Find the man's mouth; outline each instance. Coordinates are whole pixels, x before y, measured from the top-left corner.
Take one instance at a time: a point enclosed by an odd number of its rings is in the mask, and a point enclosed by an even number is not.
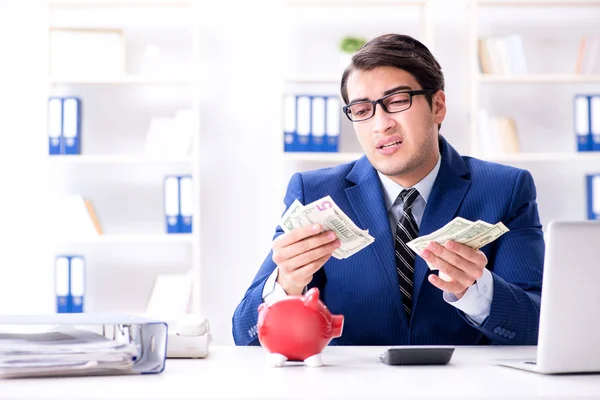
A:
[[[402,141],[394,141],[396,142],[392,142],[385,145],[379,146],[378,149],[385,149],[393,147],[398,145],[402,143]]]

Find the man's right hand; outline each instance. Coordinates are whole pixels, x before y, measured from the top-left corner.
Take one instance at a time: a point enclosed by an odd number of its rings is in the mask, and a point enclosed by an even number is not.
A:
[[[304,289],[311,281],[314,273],[320,269],[328,260],[332,254],[341,244],[333,231],[322,232],[319,223],[299,228],[279,236],[273,242],[273,254],[272,259],[278,267],[278,274],[277,281],[283,288],[288,295],[301,295]]]

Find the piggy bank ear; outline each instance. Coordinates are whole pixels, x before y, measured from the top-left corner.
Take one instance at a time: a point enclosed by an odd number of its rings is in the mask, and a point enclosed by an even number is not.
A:
[[[313,308],[317,309],[319,306],[319,290],[316,288],[312,288],[306,293],[305,298],[305,304],[310,307]]]

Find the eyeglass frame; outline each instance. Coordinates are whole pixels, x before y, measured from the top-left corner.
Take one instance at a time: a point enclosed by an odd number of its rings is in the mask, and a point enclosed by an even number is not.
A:
[[[343,112],[346,116],[351,122],[361,122],[366,121],[374,117],[376,110],[377,103],[387,113],[392,114],[406,111],[412,107],[413,96],[426,94],[430,93],[434,93],[438,90],[434,89],[421,89],[419,90],[397,91],[384,96],[379,99],[371,101],[366,100],[362,101],[358,101],[347,105],[342,107]],[[384,104],[383,101],[387,98],[396,95],[401,94],[405,93],[409,94],[410,101],[409,106],[405,109],[398,111],[390,112]],[[357,104],[361,104],[363,103],[371,103],[373,107],[373,111],[370,117],[356,121],[351,118],[348,113],[348,109],[352,106]]]

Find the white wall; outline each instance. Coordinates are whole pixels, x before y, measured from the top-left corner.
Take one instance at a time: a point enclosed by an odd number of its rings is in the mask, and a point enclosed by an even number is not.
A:
[[[270,241],[283,206],[281,197],[283,168],[279,163],[280,133],[280,102],[286,63],[284,55],[290,51],[283,35],[290,30],[277,16],[281,14],[280,2],[273,0],[208,2],[202,16],[203,92],[202,105],[202,189],[201,193],[202,223],[202,299],[204,311],[210,320],[215,344],[231,344],[231,315],[270,248]],[[43,1],[28,2],[27,7],[18,0],[2,0],[0,8],[0,107],[0,313],[47,312],[53,309],[52,271],[46,258],[47,250],[45,199],[38,194],[47,192],[44,187],[47,181],[45,159],[47,148],[45,140],[46,71],[45,10]],[[435,54],[443,66],[447,83],[448,115],[442,132],[459,151],[468,151],[468,86],[469,82],[466,7],[463,1],[437,1],[435,33]],[[534,176],[542,185],[540,199],[544,212],[560,211],[561,204],[553,199],[554,182],[546,167],[537,167]]]
[[[201,198],[202,216],[202,304],[211,324],[215,343],[231,344],[231,318],[234,310],[270,248],[270,241],[283,206],[282,198],[278,198],[279,187],[277,161],[277,152],[279,148],[279,115],[282,74],[277,21],[270,17],[276,13],[263,13],[255,11],[275,7],[275,2],[266,0],[248,2],[236,2],[236,12],[231,12],[232,2],[213,2],[209,13],[204,15],[206,25],[203,34],[202,52],[205,59],[204,97],[202,103],[202,194]]]
[[[0,2],[0,132],[0,313],[47,312],[54,308],[53,273],[48,268],[48,236],[47,201],[39,194],[46,192],[45,187],[47,180],[45,157],[47,153],[47,143],[41,140],[46,130],[45,112],[47,99],[46,66],[47,43],[45,39],[46,17],[42,1],[28,1],[9,0]]]

